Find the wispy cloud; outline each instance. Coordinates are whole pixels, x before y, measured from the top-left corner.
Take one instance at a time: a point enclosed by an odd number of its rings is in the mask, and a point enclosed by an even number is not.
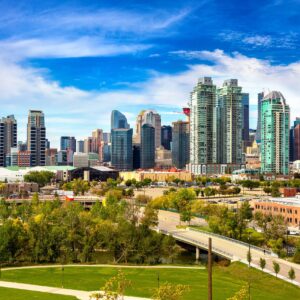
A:
[[[234,31],[224,31],[219,34],[218,37],[225,41],[235,43],[235,45],[243,45],[248,47],[250,46],[254,48],[264,47],[267,48],[281,48],[292,49],[296,47],[296,43],[298,39],[297,33],[272,34],[274,35],[264,34],[266,35],[260,34],[253,34],[245,33]]]
[[[110,42],[101,38],[89,37],[83,37],[76,39],[67,39],[63,38],[51,39],[44,38],[38,39],[32,39],[16,40],[12,39],[8,40],[0,41],[0,55],[12,58],[16,60],[27,58],[60,58],[83,57],[106,56],[112,56],[124,54],[133,54],[139,51],[143,51],[151,47],[151,45],[143,44],[123,44],[120,42]]]

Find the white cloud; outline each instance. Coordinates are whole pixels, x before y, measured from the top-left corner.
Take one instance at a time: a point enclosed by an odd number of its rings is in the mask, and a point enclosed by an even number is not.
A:
[[[61,58],[82,57],[105,56],[113,56],[123,54],[131,54],[148,49],[151,45],[141,44],[125,44],[109,42],[100,38],[88,37],[84,37],[73,40],[69,40],[64,38],[58,39],[35,39],[13,40],[6,40],[0,41],[0,45],[2,56],[11,57],[15,59],[15,60],[27,58]]]
[[[217,36],[227,42],[232,42],[236,44],[243,45],[247,47],[252,46],[250,47],[257,48],[262,47],[269,48],[273,47],[274,48],[282,48],[291,49],[295,48],[296,42],[298,38],[298,34],[291,32],[292,33],[279,34],[281,33],[272,36],[268,35],[264,35],[244,33],[235,31],[224,31]]]
[[[0,60],[0,98],[3,115],[15,113],[19,121],[20,139],[25,139],[26,125],[26,118],[28,109],[41,109],[45,111],[48,135],[52,142],[57,145],[59,135],[74,135],[81,138],[88,135],[92,129],[97,128],[109,129],[110,119],[110,110],[119,109],[126,112],[131,122],[135,121],[134,114],[140,110],[141,106],[155,108],[163,107],[166,117],[174,111],[187,104],[190,92],[196,83],[198,78],[204,76],[210,76],[214,78],[214,82],[221,86],[224,79],[233,78],[238,78],[240,84],[245,92],[249,92],[251,105],[257,105],[257,93],[264,89],[281,90],[291,108],[292,118],[300,115],[299,97],[300,93],[299,79],[300,75],[300,62],[295,62],[288,65],[272,65],[269,61],[252,58],[236,53],[229,55],[220,50],[214,51],[198,51],[197,56],[203,61],[209,62],[190,65],[187,71],[171,75],[153,72],[153,77],[149,80],[140,84],[133,89],[127,88],[123,90],[112,90],[108,92],[94,91],[86,91],[73,87],[62,87],[58,82],[47,80],[44,71],[22,66],[16,63]]]

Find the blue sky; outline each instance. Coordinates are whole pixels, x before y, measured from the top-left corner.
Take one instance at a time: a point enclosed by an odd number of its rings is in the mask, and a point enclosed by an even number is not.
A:
[[[162,120],[165,125],[184,116],[177,113],[188,101],[190,92],[200,76],[212,76],[219,86],[226,78],[237,78],[244,91],[250,93],[251,111],[251,128],[256,126],[256,94],[262,90],[280,90],[285,96],[292,109],[292,119],[300,115],[300,90],[299,33],[300,1],[213,1],[204,0],[170,1],[91,1],[0,1],[0,99],[2,116],[14,113],[19,121],[19,139],[26,140],[26,117],[29,109],[41,109],[45,112],[48,136],[53,146],[57,146],[60,135],[73,135],[79,138],[87,137],[94,128],[109,130],[109,118],[111,109],[118,109],[126,114],[132,127],[137,113],[143,108],[152,108],[162,114]]]

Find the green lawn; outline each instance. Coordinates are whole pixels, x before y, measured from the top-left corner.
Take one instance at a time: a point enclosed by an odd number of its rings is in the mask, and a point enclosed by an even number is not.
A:
[[[16,289],[4,288],[0,287],[0,300],[23,300],[28,299],[32,300],[36,299],[41,300],[75,300],[78,298],[69,296],[57,295],[53,294],[36,292],[20,290]]]
[[[227,267],[214,267],[213,282],[213,291],[215,300],[223,300],[232,295],[248,282],[248,278],[250,278],[252,299],[259,300],[265,300],[300,299],[300,289],[288,283],[254,269],[249,270],[248,267],[239,263],[234,263]],[[160,282],[168,282],[176,284],[184,284],[190,286],[190,290],[183,299],[190,300],[201,300],[207,298],[207,270],[199,269],[156,269],[124,268],[127,279],[131,280],[132,285],[127,291],[127,295],[147,297],[151,297],[153,291],[157,286],[157,277],[159,272]],[[104,282],[117,272],[117,268],[105,267],[64,267],[64,287],[74,289],[91,291],[96,290],[103,286]],[[36,284],[41,285],[61,287],[62,272],[60,267],[54,268],[27,269],[6,271],[2,271],[2,280]]]

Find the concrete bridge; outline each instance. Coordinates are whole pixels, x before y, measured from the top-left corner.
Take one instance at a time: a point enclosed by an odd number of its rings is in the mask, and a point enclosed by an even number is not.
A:
[[[159,221],[158,230],[164,234],[171,235],[178,241],[194,246],[196,249],[196,259],[200,259],[200,250],[208,250],[208,237],[212,238],[212,252],[217,255],[225,258],[231,261],[239,261],[245,264],[248,264],[247,258],[247,254],[249,250],[249,244],[223,236],[211,233],[188,228],[186,229],[178,229],[177,226],[179,223],[179,215],[175,213],[164,211],[159,211]],[[291,267],[295,270],[296,278],[293,283],[300,286],[300,265],[278,258],[277,255],[269,251],[250,245],[250,251],[252,260],[251,265],[252,267],[259,268],[259,264],[260,258],[264,258],[266,262],[265,272],[275,275],[273,269],[273,261],[277,262],[280,266],[280,270],[278,277],[288,281],[288,273]],[[204,219],[194,218],[191,225],[207,225]]]

